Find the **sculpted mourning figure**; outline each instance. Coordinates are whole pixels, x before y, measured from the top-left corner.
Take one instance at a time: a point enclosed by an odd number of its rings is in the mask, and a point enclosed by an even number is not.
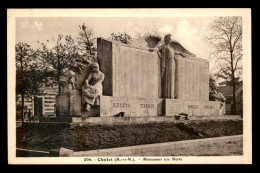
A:
[[[161,59],[161,75],[162,81],[161,79],[162,97],[165,98],[170,98],[174,99],[176,95],[175,92],[175,65],[175,53],[174,49],[170,46],[171,40],[171,35],[169,34],[165,36],[164,39],[165,44],[158,50],[158,53]]]
[[[180,58],[192,57],[196,57],[197,56],[193,54],[184,48],[180,43],[175,40],[171,40],[171,34],[169,34],[164,37],[164,44],[160,48],[159,45],[161,41],[161,37],[159,36],[152,36],[152,35],[145,38],[146,44],[147,42],[146,47],[148,47],[150,52],[157,51],[158,54],[160,59],[161,79],[161,91],[160,96],[163,98],[168,98],[175,99],[179,97],[178,94],[177,81],[178,83],[177,74],[177,68],[178,62]]]
[[[61,90],[62,88],[61,92],[64,93],[69,92],[71,90],[75,90],[75,74],[72,70],[66,69],[64,69],[62,74],[59,79],[59,83],[61,86]]]
[[[85,110],[88,111],[90,110],[92,105],[100,105],[100,101],[98,96],[102,95],[103,87],[102,88],[102,83],[104,79],[104,74],[99,70],[99,66],[98,63],[95,63],[91,64],[91,71],[89,75],[88,75],[82,88],[82,100],[85,107]]]
[[[102,82],[104,79],[104,74],[99,71],[99,65],[96,63],[91,64],[91,61],[88,61],[89,57],[81,56],[76,57],[76,62],[70,65],[69,69],[64,68],[58,82],[61,88],[60,93],[56,97],[56,109],[57,117],[78,117],[82,116],[82,107],[84,103],[84,109],[88,111],[92,105],[99,105],[99,96],[102,95]]]

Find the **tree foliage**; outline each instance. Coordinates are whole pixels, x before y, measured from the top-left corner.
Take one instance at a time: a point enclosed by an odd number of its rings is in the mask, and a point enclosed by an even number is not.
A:
[[[79,26],[80,30],[78,35],[77,40],[79,47],[79,52],[84,56],[89,57],[87,58],[91,61],[96,61],[97,59],[97,49],[95,44],[96,40],[95,36],[94,38],[94,33],[92,29],[88,27],[83,23],[83,24]]]
[[[45,65],[41,61],[38,57],[37,51],[33,50],[27,43],[23,43],[19,42],[21,43],[16,44],[15,48],[16,64],[16,92],[17,98],[16,96],[17,99],[19,94],[22,98],[21,113],[23,113],[24,107],[24,101],[25,95],[29,97],[33,95],[36,95],[41,93],[40,88],[44,82],[44,80],[46,77]],[[22,121],[24,121],[24,118],[22,114]]]
[[[62,75],[62,71],[66,68],[70,68],[74,63],[75,65],[75,61],[78,55],[78,48],[74,41],[74,40],[71,36],[67,36],[59,35],[54,46],[50,48],[48,48],[46,44],[42,43],[41,42],[40,47],[38,50],[39,55],[43,60],[44,63],[48,64],[48,69],[47,69],[49,76],[47,81],[50,82],[46,85],[54,86],[52,85],[57,85],[60,77]]]
[[[209,26],[209,33],[205,39],[208,42],[212,49],[211,55],[210,57],[215,60],[215,64],[219,70],[219,71],[215,74],[217,78],[221,78],[228,82],[232,84],[233,88],[233,98],[234,104],[236,101],[235,94],[236,80],[238,73],[242,71],[242,67],[240,64],[243,55],[242,52],[242,38],[243,34],[242,29],[242,17],[233,16],[235,17],[219,17],[214,20]],[[237,112],[235,105],[232,109],[233,113]]]
[[[206,40],[212,48],[211,57],[213,59],[215,59],[216,65],[219,69],[219,70],[216,74],[217,77],[225,80],[232,81],[235,77],[237,71],[242,70],[242,67],[238,64],[242,59],[242,17],[219,17],[212,22],[209,27],[210,32],[206,38]]]
[[[117,33],[112,33],[110,38],[113,40],[118,41],[122,43],[127,44],[131,43],[131,40],[133,40],[133,37],[126,33],[119,33],[115,34]]]
[[[27,43],[19,43],[15,45],[16,55],[16,94],[21,94],[29,96],[30,96],[41,93],[39,89],[42,85],[46,76],[46,71],[45,64],[41,62],[41,61],[38,56],[37,51],[33,50]]]

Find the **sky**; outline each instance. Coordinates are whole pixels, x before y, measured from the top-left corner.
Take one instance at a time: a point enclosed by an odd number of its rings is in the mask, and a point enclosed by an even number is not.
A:
[[[77,37],[79,30],[79,25],[84,23],[94,31],[95,37],[101,37],[108,38],[111,33],[125,32],[134,37],[138,33],[143,33],[150,31],[158,30],[162,35],[171,34],[173,39],[176,40],[188,50],[194,54],[199,58],[207,58],[209,54],[209,49],[207,44],[203,40],[209,24],[214,18],[203,17],[189,18],[169,18],[165,17],[161,18],[155,17],[107,17],[86,17],[82,18],[64,17],[40,17],[36,18],[29,17],[25,18],[16,18],[16,43],[21,42],[25,42],[32,46],[35,50],[39,46],[38,41],[42,42],[46,42],[46,40],[52,40],[52,38],[57,38],[58,34],[70,35],[74,38]],[[210,62],[210,68],[213,68],[213,64]]]

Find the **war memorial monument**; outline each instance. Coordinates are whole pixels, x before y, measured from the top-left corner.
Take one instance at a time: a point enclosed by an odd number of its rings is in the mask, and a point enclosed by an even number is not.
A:
[[[148,117],[165,116],[175,116],[181,114],[186,114],[190,117],[203,116],[214,116],[219,115],[219,110],[223,108],[218,101],[209,101],[209,62],[205,59],[198,58],[187,50],[179,43],[171,40],[171,35],[164,36],[164,44],[158,48],[155,48],[156,44],[152,45],[151,38],[144,39],[148,46],[138,46],[130,45],[102,38],[97,38],[97,56],[98,62],[87,65],[82,57],[78,58],[77,63],[73,68],[65,70],[60,80],[62,91],[56,97],[57,115],[54,121],[79,122],[83,121],[84,117],[114,117],[118,116],[131,117],[137,117],[144,116]]]
[[[29,9],[25,10],[9,9],[8,20],[8,144],[8,164],[40,164],[71,164],[92,165],[168,164],[233,164],[250,163],[252,155],[251,96],[251,66],[250,31],[251,21],[250,10],[240,9],[233,10],[191,9],[115,9],[47,10]],[[213,55],[214,51],[219,51],[219,45],[228,46],[224,51],[230,50],[233,45],[236,49],[234,54],[221,52]],[[223,33],[223,26],[227,34]],[[233,59],[233,63],[227,63]]]

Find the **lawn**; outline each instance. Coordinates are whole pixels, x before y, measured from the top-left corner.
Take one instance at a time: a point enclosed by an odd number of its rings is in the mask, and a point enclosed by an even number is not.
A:
[[[195,120],[197,121],[179,122],[180,123],[172,122],[168,123],[164,122],[157,123],[117,125],[93,125],[71,128],[43,128],[45,127],[37,128],[33,128],[29,126],[25,126],[17,127],[17,147],[20,148],[45,151],[61,147],[67,148],[76,151],[82,151],[98,149],[110,148],[128,146],[147,144],[167,142],[184,140],[206,138],[224,136],[238,135],[243,133],[243,120]]]

